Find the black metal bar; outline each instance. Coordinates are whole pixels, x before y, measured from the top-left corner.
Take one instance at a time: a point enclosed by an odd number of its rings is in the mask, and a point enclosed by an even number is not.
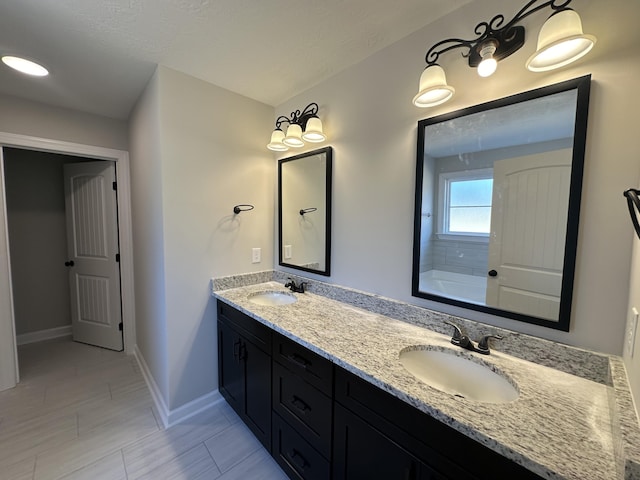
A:
[[[318,115],[319,108],[318,103],[312,102],[303,109],[302,112],[298,110],[291,112],[290,117],[283,116],[279,116],[275,123],[276,129],[280,129],[280,128],[283,123],[296,124],[300,125],[303,130],[305,129],[307,121],[311,118]]]
[[[239,214],[240,212],[253,210],[255,208],[253,205],[247,204],[242,204],[234,206],[233,211],[235,214]]]
[[[489,38],[499,40],[500,45],[512,41],[511,45],[501,51],[499,55],[493,55],[498,59],[507,57],[520,48],[524,42],[524,27],[516,27],[517,23],[534,13],[548,7],[555,11],[560,11],[566,9],[572,0],[547,0],[535,6],[540,0],[531,0],[521,9],[515,15],[510,21],[503,26],[505,18],[502,14],[495,15],[490,21],[483,21],[477,24],[474,30],[477,37],[469,40],[457,38],[446,39],[436,43],[428,50],[425,59],[427,66],[435,65],[442,54],[457,48],[465,48],[469,51],[461,53],[464,58],[470,57],[474,54],[474,59],[469,62],[470,66],[476,66],[479,62],[478,58],[479,54],[477,50],[482,43]],[[511,30],[515,28],[521,28],[521,32]],[[517,39],[513,40],[517,35]]]
[[[630,216],[635,230],[640,239],[640,224],[638,220],[637,214],[640,213],[640,199],[637,194],[640,194],[640,190],[634,189],[629,189],[623,192],[623,194],[626,198]]]

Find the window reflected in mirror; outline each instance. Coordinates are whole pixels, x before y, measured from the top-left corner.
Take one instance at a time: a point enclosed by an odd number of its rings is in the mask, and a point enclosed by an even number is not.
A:
[[[590,77],[587,76],[459,111],[420,121],[418,125],[418,146],[412,292],[415,296],[568,331],[570,317],[584,155]]]

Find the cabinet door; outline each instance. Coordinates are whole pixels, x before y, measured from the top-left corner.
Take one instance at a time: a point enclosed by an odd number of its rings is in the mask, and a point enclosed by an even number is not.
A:
[[[265,446],[269,451],[271,444],[271,357],[252,343],[244,339],[240,348],[240,355],[245,367],[245,385],[244,412],[247,423],[256,436]]]
[[[334,480],[365,480],[374,479],[397,480],[439,480],[443,477],[432,476],[428,470],[421,472],[422,466],[417,459],[390,439],[339,405],[335,405],[334,418],[334,435],[333,476]]]
[[[221,394],[238,414],[242,416],[244,408],[244,365],[239,356],[240,349],[242,342],[240,335],[224,323],[218,321],[218,363],[219,389]]]

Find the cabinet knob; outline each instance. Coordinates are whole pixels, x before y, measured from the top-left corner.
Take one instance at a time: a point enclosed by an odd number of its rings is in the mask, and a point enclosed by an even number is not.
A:
[[[75,264],[73,260],[69,260],[71,261],[67,261],[63,264],[67,267],[73,267]]]
[[[488,275],[492,277],[496,277],[498,274],[498,272],[494,269],[493,269],[488,272]]]

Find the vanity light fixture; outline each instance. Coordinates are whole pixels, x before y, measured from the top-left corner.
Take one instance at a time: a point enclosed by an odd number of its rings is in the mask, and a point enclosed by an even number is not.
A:
[[[40,77],[47,76],[49,73],[47,69],[41,65],[31,60],[25,58],[9,55],[4,55],[2,58],[2,62],[11,68],[25,74]]]
[[[276,121],[274,130],[271,136],[271,141],[266,147],[273,151],[286,151],[290,148],[299,148],[305,145],[305,142],[314,143],[319,143],[326,140],[326,136],[323,132],[322,123],[317,114],[319,109],[317,103],[309,103],[302,111],[298,110],[291,113],[291,117],[279,116]],[[283,123],[289,123],[286,133],[281,128]]]
[[[526,61],[526,66],[530,71],[539,72],[551,70],[565,66],[587,54],[594,46],[596,39],[593,35],[583,34],[581,20],[578,14],[568,7],[572,0],[550,0],[546,1],[530,0],[506,25],[504,15],[498,14],[488,22],[480,22],[475,28],[474,33],[478,35],[476,39],[468,40],[453,38],[443,40],[435,44],[428,50],[425,58],[427,65],[420,78],[418,94],[412,99],[415,106],[422,107],[432,107],[444,103],[453,96],[455,89],[447,84],[444,69],[437,63],[441,54],[457,48],[467,49],[461,56],[468,58],[469,67],[476,68],[479,76],[488,77],[497,70],[497,62],[513,54],[523,46],[525,41],[525,27],[517,24],[530,15],[547,7],[554,11],[540,29],[536,52]]]

